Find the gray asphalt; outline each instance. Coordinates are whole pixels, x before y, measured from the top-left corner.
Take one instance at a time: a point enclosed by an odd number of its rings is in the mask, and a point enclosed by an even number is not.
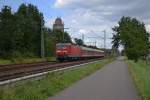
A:
[[[93,74],[79,81],[63,91],[59,93],[55,96],[47,98],[49,99],[47,100],[141,100],[139,96],[138,95],[132,80],[128,70],[128,68],[126,64],[123,60],[122,58],[118,58],[118,59],[110,64],[107,65]]]

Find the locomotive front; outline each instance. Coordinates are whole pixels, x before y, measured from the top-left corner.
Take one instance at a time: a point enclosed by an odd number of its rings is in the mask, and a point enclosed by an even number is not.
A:
[[[68,43],[59,43],[57,44],[56,45],[56,52],[57,60],[62,61],[66,59],[67,59],[69,51],[69,48],[70,44]]]

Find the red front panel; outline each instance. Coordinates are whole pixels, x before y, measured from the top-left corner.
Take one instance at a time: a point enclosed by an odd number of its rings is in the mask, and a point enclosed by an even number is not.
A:
[[[70,52],[70,45],[58,45],[56,48],[56,55],[59,56],[67,56]]]

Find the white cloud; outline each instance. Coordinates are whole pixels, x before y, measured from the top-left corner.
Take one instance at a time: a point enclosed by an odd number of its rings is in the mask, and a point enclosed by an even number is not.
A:
[[[149,5],[150,1],[148,0],[124,0],[56,0],[55,4],[53,5],[58,9],[62,9],[64,10],[64,14],[63,19],[65,23],[65,26],[70,28],[68,31],[72,36],[81,38],[81,33],[84,33],[85,35],[85,41],[90,41],[94,42],[95,41],[99,42],[99,46],[102,46],[103,44],[103,39],[98,38],[92,39],[87,38],[87,37],[96,36],[96,34],[100,35],[102,38],[103,34],[102,31],[105,30],[106,30],[108,38],[112,37],[112,30],[111,28],[115,26],[122,16],[128,16],[135,17],[146,23],[146,28],[150,33],[150,13],[149,15],[148,10],[150,7]],[[107,47],[111,48],[111,41],[110,39],[107,39]]]
[[[149,24],[145,26],[148,33],[149,32],[150,34],[150,24]]]
[[[110,35],[112,32],[111,27],[113,27],[114,23],[107,20],[104,20],[101,15],[100,17],[97,13],[96,13],[89,10],[85,10],[81,9],[82,10],[76,10],[74,11],[75,13],[68,16],[63,17],[64,22],[66,27],[70,27],[70,31],[69,31],[72,35],[73,37],[78,38],[82,38],[82,34],[86,35],[85,36],[85,39],[84,39],[87,44],[89,44],[90,41],[92,43],[97,42],[97,46],[101,47],[105,44],[103,44],[103,39],[99,38],[88,38],[91,37],[99,36],[103,37],[103,32],[101,32],[105,29],[106,29],[108,33],[107,32],[107,37],[111,37],[111,35]],[[109,41],[107,43],[107,47],[111,48],[111,42],[108,38]]]
[[[66,0],[64,3],[64,0],[57,0],[54,5],[54,6],[59,8],[64,6],[65,4],[66,6],[69,0]]]
[[[54,5],[54,6],[59,8],[66,7],[70,7],[71,8],[82,5],[86,6],[90,6],[91,4],[92,3],[96,3],[95,4],[99,2],[99,0],[92,0],[93,1],[91,2],[91,0],[57,0],[56,1]]]
[[[53,27],[53,24],[55,20],[55,17],[51,17],[53,18],[47,18],[45,24],[46,27],[51,28]]]
[[[84,33],[88,33],[88,31],[84,29],[80,29],[79,32],[79,33],[83,34]]]

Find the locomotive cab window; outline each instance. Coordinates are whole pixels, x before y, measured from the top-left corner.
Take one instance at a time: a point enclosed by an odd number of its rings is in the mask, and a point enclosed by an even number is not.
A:
[[[57,49],[64,49],[65,47],[65,45],[57,45]]]

